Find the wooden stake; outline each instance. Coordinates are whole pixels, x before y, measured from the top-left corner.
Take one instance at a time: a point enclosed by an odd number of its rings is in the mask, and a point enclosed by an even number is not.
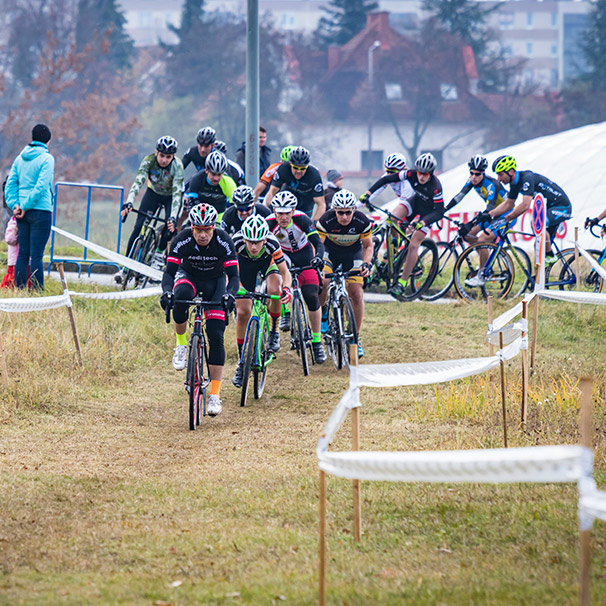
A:
[[[528,349],[521,349],[522,367],[522,395],[521,418],[522,429],[525,429],[527,418],[528,379]],[[528,303],[525,301],[522,302],[522,319],[526,322],[528,313],[527,311]],[[525,330],[522,334],[522,339],[527,339],[528,334]]]
[[[507,449],[508,445],[507,432],[506,405],[505,384],[505,367],[504,362],[501,358],[500,362],[501,378],[501,389],[502,409],[503,419],[504,441],[504,445]],[[500,350],[503,350],[503,333],[499,331],[499,342]]]
[[[579,602],[581,606],[589,606],[591,602],[590,590],[591,576],[591,530],[580,530],[580,583]],[[589,377],[581,377],[580,381],[581,397],[581,421],[580,425],[581,445],[592,449],[593,428],[592,419],[592,379]]]
[[[326,475],[324,471],[320,470],[319,475],[319,606],[325,606],[326,556]]]
[[[578,294],[580,294],[581,288],[581,280],[579,268],[579,252],[577,247],[578,239],[578,227],[575,227],[575,243],[574,250],[576,274],[576,289]],[[578,303],[577,306],[578,310],[578,314],[581,314],[581,303]]]
[[[535,363],[535,359],[537,338],[537,334],[539,311],[539,297],[536,293],[533,300],[533,322],[531,338],[531,346],[530,369],[534,371]],[[539,264],[535,264],[535,277],[538,273],[539,269]]]
[[[2,330],[0,330],[0,367],[3,378],[3,382],[6,388],[10,387],[9,386],[8,375],[8,371],[5,352],[3,343]]]
[[[360,542],[361,538],[361,500],[360,479],[352,479],[353,499],[353,534],[355,542]],[[360,432],[359,407],[352,408],[352,451],[360,451]],[[354,367],[358,365],[358,348],[356,343],[349,346],[349,354],[350,364]]]
[[[72,329],[73,337],[78,357],[79,366],[83,365],[79,341],[72,306],[67,307],[69,316]],[[59,272],[64,291],[65,293],[68,289],[64,273],[63,263],[59,262],[57,265],[58,272]]]
[[[487,297],[488,321],[489,329],[492,325],[494,320],[493,299],[492,294]],[[489,355],[490,357],[494,356],[494,346],[489,338]],[[494,383],[494,374],[491,369],[489,373],[489,380],[491,384]]]

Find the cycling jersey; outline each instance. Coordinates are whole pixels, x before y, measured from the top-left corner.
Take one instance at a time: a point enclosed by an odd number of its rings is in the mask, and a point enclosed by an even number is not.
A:
[[[282,248],[296,265],[300,267],[307,265],[314,255],[321,257],[323,256],[324,246],[312,221],[307,215],[300,211],[294,211],[291,223],[286,228],[282,228],[278,223],[276,216],[272,214],[267,217],[267,221],[271,231],[276,237]],[[296,254],[297,260],[292,257]]]
[[[238,287],[238,267],[235,248],[233,242],[226,232],[220,229],[216,228],[208,245],[201,247],[197,244],[193,236],[191,228],[185,228],[173,239],[168,257],[165,271],[162,280],[163,291],[167,291],[172,289],[176,272],[180,270],[194,277],[200,281],[207,281],[227,275],[228,279],[228,292],[235,295]]]
[[[369,202],[373,202],[373,200],[379,196],[387,187],[389,185],[392,189],[394,193],[398,198],[402,198],[402,193],[404,182],[399,180],[398,181],[387,184],[382,185],[377,189],[372,192],[368,199]],[[386,172],[379,178],[381,179],[387,176],[395,174],[395,173]]]
[[[487,206],[486,211],[492,210],[504,201],[507,193],[506,189],[498,179],[491,177],[485,175],[481,182],[477,186],[472,184],[471,179],[468,179],[460,192],[455,195],[446,208],[447,211],[451,209],[463,199],[473,188],[485,202]]]
[[[190,207],[200,203],[207,203],[214,207],[220,216],[224,212],[226,208],[231,202],[231,197],[236,187],[235,182],[228,175],[222,174],[219,184],[215,186],[211,184],[205,171],[198,172],[189,183],[189,189],[186,191],[185,196]]]
[[[569,198],[562,188],[549,179],[537,173],[530,171],[516,171],[515,176],[510,186],[508,198],[515,201],[518,195],[529,196],[533,197],[540,193],[544,198],[546,202],[546,208],[559,207],[566,207],[571,205]]]
[[[230,206],[223,215],[220,227],[224,230],[231,236],[240,230],[243,223],[243,221],[238,214],[236,206]],[[258,215],[265,218],[269,216],[272,212],[266,206],[260,203],[255,203],[252,215]]]
[[[280,165],[274,175],[271,184],[279,189],[292,192],[298,199],[297,209],[311,217],[314,207],[314,198],[322,197],[324,190],[321,175],[316,167],[309,165],[302,177],[298,180],[293,176],[290,164],[286,162]]]
[[[202,157],[199,153],[198,146],[194,145],[187,150],[183,156],[182,161],[185,170],[190,163],[194,165],[197,171],[202,171],[205,167],[205,163],[206,157]]]
[[[252,257],[246,245],[242,232],[238,232],[234,237],[234,245],[237,252],[240,271],[240,282],[247,291],[255,291],[257,275],[260,271],[264,277],[272,273],[276,273],[278,265],[285,262],[285,258],[277,238],[271,234],[269,234],[265,244],[260,252],[257,256]]]
[[[317,222],[317,228],[319,235],[325,239],[326,252],[342,253],[346,250],[348,254],[356,253],[362,249],[361,240],[371,237],[372,229],[372,222],[366,215],[359,211],[354,212],[351,222],[346,225],[342,225],[338,222],[335,209],[331,209],[324,214]]]
[[[155,193],[161,196],[172,196],[171,212],[171,216],[176,217],[181,202],[184,174],[183,165],[179,159],[175,157],[167,167],[163,168],[158,164],[155,154],[150,154],[143,159],[141,163],[129,192],[127,199],[127,203],[132,205],[143,184],[147,181],[147,186]]]

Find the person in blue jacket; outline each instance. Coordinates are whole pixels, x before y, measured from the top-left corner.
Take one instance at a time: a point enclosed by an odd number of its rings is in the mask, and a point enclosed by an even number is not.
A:
[[[49,153],[47,145],[51,138],[51,131],[46,124],[36,124],[32,131],[32,142],[25,147],[13,163],[6,183],[5,194],[6,201],[17,220],[19,233],[18,237],[19,251],[15,269],[15,280],[17,287],[26,287],[30,270],[33,287],[44,289],[44,279],[43,254],[51,232],[53,200],[52,188],[54,177],[54,157]]]

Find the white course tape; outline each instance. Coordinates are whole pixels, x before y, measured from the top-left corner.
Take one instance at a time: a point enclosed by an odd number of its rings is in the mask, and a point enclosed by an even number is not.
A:
[[[162,272],[144,264],[112,251],[106,248],[72,234],[54,226],[51,228],[58,234],[68,238],[95,252],[103,257],[120,265],[124,266],[159,282],[162,280]]]
[[[327,422],[324,427],[320,437],[317,449],[318,457],[326,450],[344,421],[350,409],[359,405],[359,390],[351,387],[343,396],[337,405],[333,410]]]
[[[585,304],[589,304],[606,305],[606,294],[589,292],[578,292],[574,290],[567,291],[559,290],[546,289],[538,292],[540,297],[555,299],[570,302],[575,302]]]
[[[71,306],[71,301],[69,293],[65,293],[61,295],[43,297],[21,298],[12,298],[0,299],[0,311],[9,312],[27,312],[53,309],[65,306]]]
[[[494,319],[491,328],[494,333],[511,322],[511,320],[522,313],[523,309],[523,302],[526,302],[528,305],[533,299],[536,293],[530,293],[525,295],[522,301],[517,304],[512,308]]]
[[[593,256],[591,255],[576,242],[576,246],[579,252],[591,265],[594,270],[600,275],[602,279],[606,280],[606,269],[599,265]]]
[[[124,291],[116,291],[92,293],[84,293],[69,291],[69,294],[74,297],[77,297],[93,299],[114,300],[132,299],[146,297],[161,295],[162,293],[162,288],[158,286],[156,287],[148,287],[143,289],[139,289]]]
[[[469,482],[492,483],[527,482],[570,482],[577,481],[586,476],[583,459],[585,448],[581,446],[543,446],[518,448],[451,451],[403,452],[366,452],[360,451],[320,453],[319,465],[322,470],[333,475],[352,479],[386,481],[427,482]]]
[[[507,326],[502,327],[501,329],[497,331],[493,330],[488,332],[488,343],[495,345],[500,345],[500,339],[499,334],[503,333],[503,344],[506,345],[511,343],[523,333],[528,333],[528,321],[524,319],[521,319],[516,322]]]

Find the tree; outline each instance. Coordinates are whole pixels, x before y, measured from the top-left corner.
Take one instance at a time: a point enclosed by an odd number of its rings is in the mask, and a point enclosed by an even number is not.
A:
[[[76,49],[80,51],[90,44],[97,47],[103,39],[107,47],[107,51],[101,55],[105,61],[109,61],[115,68],[122,69],[131,67],[131,62],[134,49],[134,42],[123,29],[126,21],[122,11],[117,7],[115,0],[79,0],[75,31]]]
[[[589,67],[589,72],[582,78],[589,82],[590,86],[593,91],[606,91],[606,0],[596,0],[595,4],[589,15],[590,25],[581,40],[580,45]]]
[[[342,45],[346,43],[358,33],[363,30],[366,24],[366,14],[378,8],[378,3],[374,0],[331,0],[328,6],[321,8],[328,16],[321,17],[316,34],[318,39],[322,46],[326,47],[333,44]]]

